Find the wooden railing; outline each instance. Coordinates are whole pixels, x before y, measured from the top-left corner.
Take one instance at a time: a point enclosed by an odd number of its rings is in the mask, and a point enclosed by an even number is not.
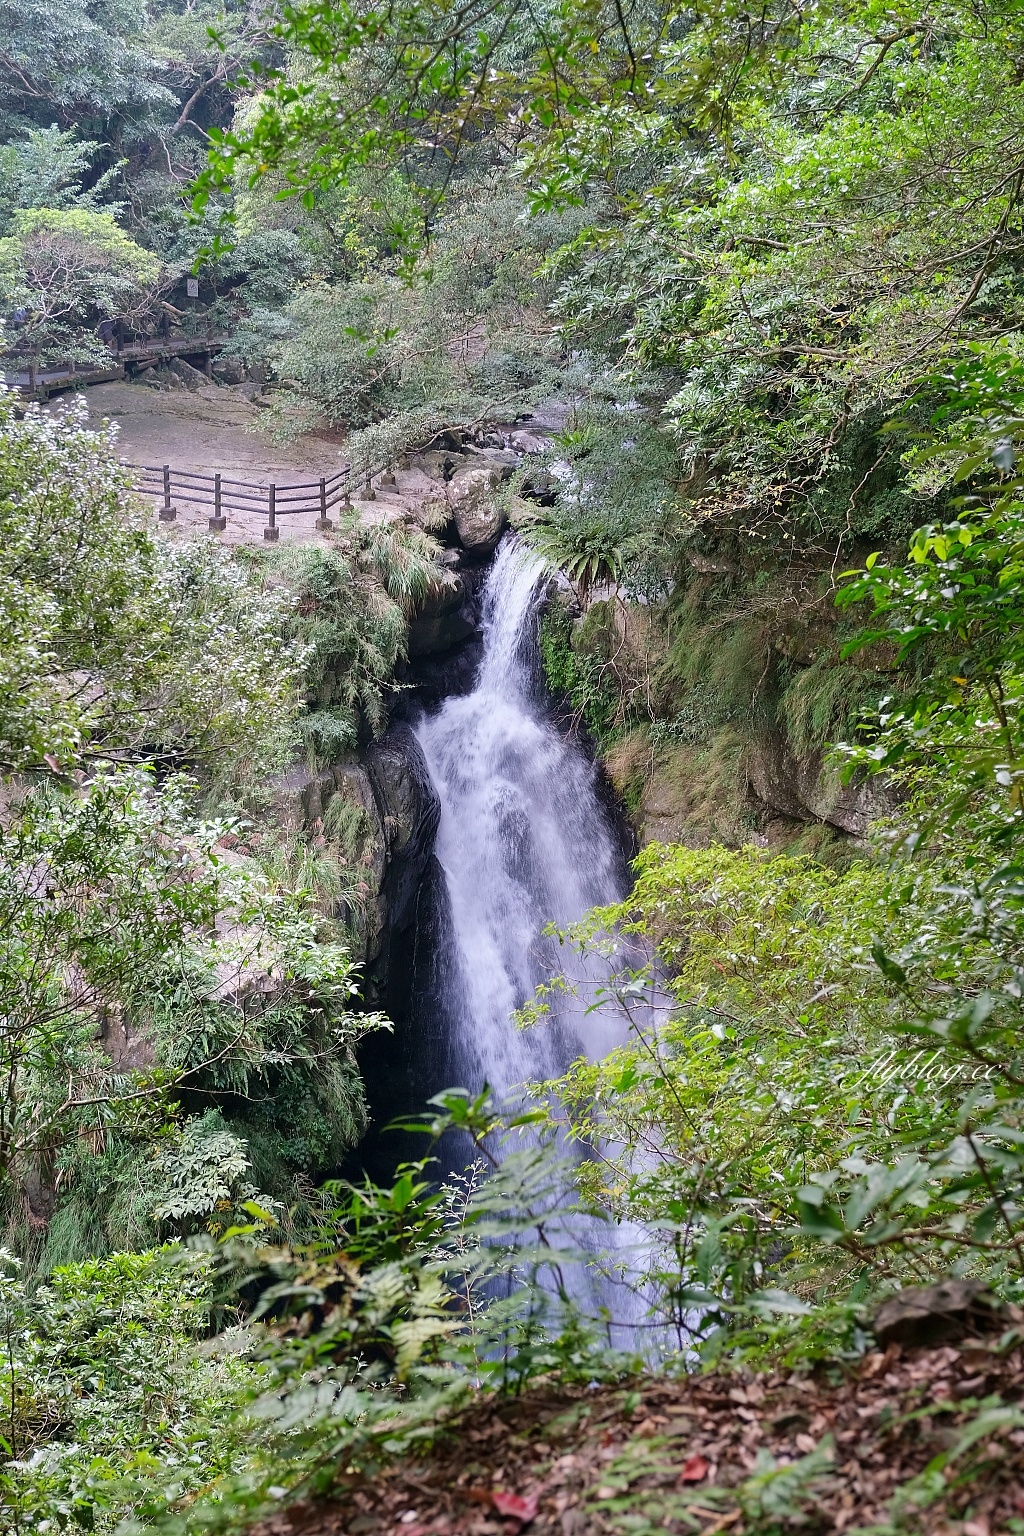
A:
[[[109,360],[98,358],[90,362],[70,362],[42,365],[32,356],[24,357],[11,350],[7,355],[0,376],[9,387],[20,389],[24,395],[45,397],[58,391],[124,377],[128,366],[148,366],[181,356],[205,354],[207,377],[211,376],[212,353],[220,350],[229,337],[210,333],[176,337],[155,337],[126,342],[119,339],[109,350]]]
[[[395,486],[394,466],[383,461],[366,469],[347,465],[333,475],[309,482],[265,485],[228,478],[221,473],[199,474],[168,466],[131,465],[136,490],[159,501],[159,519],[168,522],[176,520],[179,502],[209,510],[208,526],[211,532],[224,532],[230,514],[249,514],[266,509],[268,521],[262,535],[267,542],[279,540],[279,518],[314,513],[316,529],[329,532],[334,526],[329,514],[336,509],[350,514],[354,500],[376,500],[373,479],[379,475],[382,487]],[[361,491],[353,495],[360,480],[364,481]]]

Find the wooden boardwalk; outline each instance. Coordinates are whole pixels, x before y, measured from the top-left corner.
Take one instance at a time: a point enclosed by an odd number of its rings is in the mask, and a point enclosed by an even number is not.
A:
[[[110,362],[56,365],[52,367],[28,368],[3,373],[3,380],[10,388],[18,388],[25,399],[46,400],[53,394],[94,384],[124,379],[132,373],[175,358],[199,358],[208,374],[213,356],[223,348],[228,336],[155,337],[124,344],[110,350]]]

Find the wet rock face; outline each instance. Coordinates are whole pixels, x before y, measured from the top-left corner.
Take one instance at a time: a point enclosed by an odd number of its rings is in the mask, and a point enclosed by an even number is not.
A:
[[[408,652],[411,659],[449,650],[471,636],[475,627],[472,617],[464,611],[468,595],[467,584],[457,570],[448,569],[441,580],[433,582],[419,605],[416,615],[409,626]]]
[[[326,823],[332,816],[345,824],[343,856],[357,866],[361,901],[349,920],[356,952],[369,959],[378,952],[386,915],[380,902],[387,860],[387,844],[382,818],[366,768],[355,756],[347,757],[315,773],[299,763],[276,781],[273,807],[273,824],[284,832],[322,837]]]
[[[440,804],[429,777],[422,753],[410,726],[402,723],[392,727],[382,741],[373,744],[366,753],[366,768],[377,799],[386,846],[386,863],[379,900],[383,919],[377,953],[374,957],[373,980],[380,990],[384,990],[392,967],[394,953],[411,943],[415,920],[417,896],[433,850],[440,813]]]
[[[744,758],[749,786],[756,799],[769,810],[795,821],[825,823],[858,838],[866,835],[871,822],[894,810],[895,800],[884,784],[876,779],[844,785],[835,771],[827,767],[821,752],[797,756],[779,735],[756,740],[749,744]]]
[[[318,837],[340,810],[347,824],[345,855],[358,865],[362,898],[358,910],[349,916],[356,952],[372,973],[375,991],[385,985],[394,946],[402,943],[413,921],[416,895],[433,848],[440,809],[415,738],[408,724],[399,723],[367,748],[361,759],[351,756],[315,773],[298,764],[277,782],[273,820],[282,831]]]

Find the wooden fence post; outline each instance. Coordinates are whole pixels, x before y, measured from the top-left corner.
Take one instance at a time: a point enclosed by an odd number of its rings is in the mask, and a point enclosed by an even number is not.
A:
[[[223,532],[226,527],[226,519],[222,513],[222,494],[221,475],[218,471],[214,477],[214,515],[209,518],[209,530],[213,532]]]
[[[331,531],[334,525],[327,515],[327,502],[326,479],[321,477],[319,485],[320,513],[315,525],[319,531]]]
[[[28,366],[29,386],[29,392],[34,394],[37,389],[37,360],[30,357]]]
[[[268,525],[264,530],[264,539],[271,542],[279,541],[279,529],[276,522],[276,486],[272,483],[269,488],[269,520]]]
[[[159,513],[160,520],[166,522],[173,521],[177,515],[177,507],[171,503],[171,473],[169,465],[163,465],[163,491],[164,501]]]

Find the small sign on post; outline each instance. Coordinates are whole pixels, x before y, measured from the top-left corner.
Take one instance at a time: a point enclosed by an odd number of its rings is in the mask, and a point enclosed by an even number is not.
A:
[[[188,298],[199,298],[199,283],[198,278],[190,277],[186,279],[186,293]]]

